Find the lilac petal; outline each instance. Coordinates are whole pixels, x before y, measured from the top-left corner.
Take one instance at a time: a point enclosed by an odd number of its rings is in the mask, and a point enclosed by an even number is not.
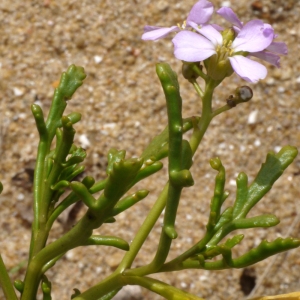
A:
[[[211,24],[211,26],[217,30],[218,32],[219,30],[219,32],[224,30],[224,28],[216,24]]]
[[[214,26],[210,25],[206,25],[201,28],[198,28],[197,24],[190,22],[190,26],[194,28],[197,31],[204,36],[213,43],[214,46],[221,45],[222,45],[223,41],[223,39],[221,33],[214,28]]]
[[[236,56],[229,57],[230,62],[232,67],[237,74],[245,80],[249,82],[255,83],[259,80],[265,78],[267,74],[267,70],[266,67],[259,63],[243,56],[239,55],[234,55]]]
[[[279,68],[280,66],[280,56],[277,55],[273,53],[265,51],[261,51],[261,52],[250,53],[252,54],[250,55],[261,59],[266,61],[275,66]]]
[[[274,34],[274,30],[259,20],[252,20],[245,25],[238,34],[232,44],[232,48],[233,48],[235,52],[242,51],[252,52],[256,52],[261,51],[265,49],[272,43]]]
[[[208,40],[202,36],[194,32],[188,31],[181,31],[174,37],[172,41],[174,45],[174,54],[177,59],[183,60],[189,62],[196,62],[204,60],[209,57],[216,53],[214,45]]]
[[[207,23],[210,19],[213,13],[213,7],[212,3],[206,0],[200,0],[193,6],[187,18],[187,23],[188,25],[190,21],[195,23],[198,24],[198,25]]]
[[[167,27],[163,27],[151,26],[148,25],[144,27],[144,34],[142,35],[142,39],[145,40],[155,40],[160,39],[165,37],[171,32],[178,31],[180,30],[178,26]]]
[[[285,55],[289,54],[288,53],[287,45],[285,43],[281,42],[272,42],[269,47],[266,48],[266,50],[267,50],[274,53]]]
[[[232,9],[228,7],[221,7],[217,12],[217,14],[221,15],[223,18],[232,24],[236,26],[236,27],[241,29],[243,26],[243,24],[239,19]]]

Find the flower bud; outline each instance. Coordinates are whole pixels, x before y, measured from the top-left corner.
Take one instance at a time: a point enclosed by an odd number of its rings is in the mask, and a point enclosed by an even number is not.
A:
[[[253,93],[252,89],[248,86],[240,86],[242,87],[238,87],[235,91],[235,95],[238,100],[238,101],[243,102],[247,102],[252,99],[253,95]]]
[[[252,99],[253,95],[253,91],[252,90],[249,86],[240,86],[242,87],[238,87],[235,91],[235,95],[230,95],[227,99],[227,105],[231,107],[235,107],[236,105],[240,103],[247,102]]]
[[[192,63],[183,62],[182,69],[182,73],[184,78],[190,81],[190,80],[194,80],[198,78],[200,76],[193,70],[193,66],[196,65],[201,69],[202,69],[202,65],[201,67],[200,62]]]

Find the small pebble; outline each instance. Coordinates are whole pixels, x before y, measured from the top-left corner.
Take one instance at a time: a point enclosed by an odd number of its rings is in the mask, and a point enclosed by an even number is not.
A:
[[[248,117],[248,124],[255,124],[257,122],[258,110],[255,110],[251,112]]]
[[[96,55],[95,57],[94,55],[94,60],[96,64],[98,64],[102,62],[103,58],[102,56]]]

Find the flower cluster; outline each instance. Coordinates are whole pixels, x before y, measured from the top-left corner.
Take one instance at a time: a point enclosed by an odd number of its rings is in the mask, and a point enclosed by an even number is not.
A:
[[[267,70],[265,66],[249,58],[250,57],[256,57],[268,62],[279,68],[280,55],[287,55],[287,47],[285,43],[274,41],[277,36],[274,31],[271,25],[265,23],[260,20],[252,20],[244,25],[230,7],[222,7],[216,13],[232,24],[232,28],[224,29],[215,24],[209,24],[214,9],[212,3],[206,0],[200,0],[194,5],[189,14],[186,21],[181,25],[167,27],[145,26],[142,40],[157,40],[165,37],[171,32],[178,32],[173,39],[175,57],[186,62],[197,62],[204,61],[207,70],[207,74],[214,80],[221,80],[235,72],[246,81],[254,83],[261,79],[265,78],[267,74]]]

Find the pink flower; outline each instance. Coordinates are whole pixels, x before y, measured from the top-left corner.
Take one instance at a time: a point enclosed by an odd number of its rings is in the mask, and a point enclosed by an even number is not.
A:
[[[186,22],[181,26],[180,25],[168,27],[162,27],[145,25],[144,29],[144,33],[142,36],[142,40],[155,40],[163,38],[167,36],[171,32],[175,32],[190,26],[190,21],[198,25],[203,25],[208,23],[213,13],[213,7],[212,3],[206,0],[200,0],[193,6],[187,18]]]
[[[273,35],[273,41],[268,47],[261,51],[257,52],[253,52],[249,55],[259,58],[268,62],[277,67],[280,67],[280,58],[279,54],[284,55],[288,54],[287,46],[285,43],[281,42],[275,42],[274,39],[278,36],[274,34]],[[236,15],[231,8],[225,7],[223,7],[216,12],[232,24],[234,29],[237,33],[241,31],[243,27],[243,24]],[[268,26],[273,29],[271,25],[267,24],[265,24],[266,28]]]
[[[230,72],[230,67],[241,77],[246,81],[255,83],[260,79],[264,79],[267,74],[266,68],[261,64],[244,56],[255,53],[263,51],[271,45],[274,37],[274,31],[272,27],[259,20],[253,20],[244,25],[235,38],[223,38],[222,34],[211,25],[207,25],[199,29],[197,24],[190,22],[190,24],[197,32],[180,31],[174,38],[173,41],[175,47],[174,54],[176,58],[189,62],[195,62],[205,60],[214,56],[213,63],[207,71],[210,76],[216,80],[220,80],[227,76]]]

